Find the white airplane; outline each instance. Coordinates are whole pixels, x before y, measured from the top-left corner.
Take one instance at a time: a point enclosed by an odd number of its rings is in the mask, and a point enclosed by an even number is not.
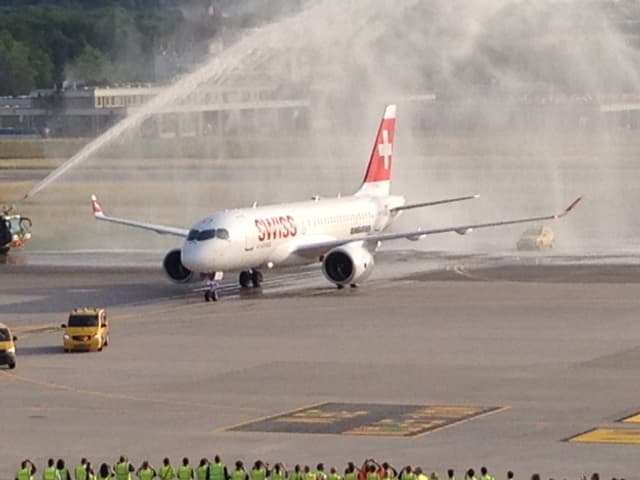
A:
[[[404,197],[390,194],[390,185],[396,118],[396,105],[388,105],[385,110],[361,188],[351,196],[326,199],[315,197],[309,201],[227,210],[214,213],[196,223],[190,230],[129,220],[105,215],[95,196],[92,196],[92,208],[96,219],[184,238],[183,247],[170,250],[163,260],[164,269],[171,280],[177,283],[184,283],[199,279],[208,279],[210,288],[205,295],[206,301],[219,299],[218,283],[224,271],[239,271],[239,283],[242,288],[259,287],[262,281],[261,269],[320,262],[324,276],[339,288],[349,285],[354,287],[370,275],[374,266],[374,254],[382,242],[400,239],[417,240],[429,235],[451,232],[466,234],[475,229],[556,219],[566,216],[582,198],[578,198],[560,214],[440,228],[391,233],[385,232],[396,217],[405,210],[461,201],[476,198],[476,195],[406,205]]]

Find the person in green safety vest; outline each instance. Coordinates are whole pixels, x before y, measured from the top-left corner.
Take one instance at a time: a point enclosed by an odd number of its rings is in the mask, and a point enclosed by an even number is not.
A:
[[[207,480],[208,478],[209,466],[209,462],[207,458],[201,458],[201,459],[197,468],[196,469],[196,480]]]
[[[156,471],[146,459],[143,462],[137,471],[136,474],[139,480],[153,480],[157,475]]]
[[[71,476],[69,470],[66,468],[65,463],[63,459],[58,459],[56,465],[56,469],[58,472],[60,479],[61,480],[71,480]]]
[[[271,471],[270,478],[272,480],[286,480],[288,475],[288,473],[285,465],[281,463],[277,463],[273,468]]]
[[[455,473],[453,469],[448,469],[447,472],[447,480],[455,480]]]
[[[249,474],[251,480],[266,480],[269,473],[265,465],[261,460],[257,460],[254,464],[253,468]]]
[[[189,458],[184,457],[182,461],[182,466],[179,467],[177,472],[178,480],[194,480],[194,474],[193,469],[189,463]]]
[[[307,465],[306,464],[303,470],[303,480],[317,480],[317,477],[315,472],[311,472],[309,466]]]
[[[55,462],[53,458],[49,458],[47,462],[47,466],[44,470],[42,474],[42,480],[60,480],[59,475],[55,467]]]
[[[327,478],[327,480],[342,480],[342,478],[340,474],[337,471],[335,467],[331,467],[330,472]]]
[[[86,480],[87,476],[86,470],[87,458],[83,457],[79,465],[75,467],[74,472],[75,480]]]
[[[465,480],[477,480],[475,476],[475,471],[472,469],[468,469],[465,475]]]
[[[288,480],[302,480],[302,475],[301,466],[297,463],[294,467],[293,472],[292,470],[289,474]]]
[[[35,474],[37,470],[35,466],[31,460],[26,459],[21,462],[21,466],[16,475],[15,480],[33,480]]]
[[[86,476],[87,480],[96,480],[96,477],[95,472],[90,461],[87,461],[86,466]]]
[[[235,462],[235,469],[232,475],[232,480],[249,480],[249,476],[244,468],[243,463],[243,462],[239,460]]]
[[[366,476],[366,480],[381,480],[380,475],[377,470],[376,465],[372,464],[368,464],[368,472]],[[421,480],[426,480],[426,478],[424,479],[418,479]]]
[[[113,469],[115,473],[115,480],[132,480],[132,474],[135,470],[132,464],[128,460],[127,456],[121,455],[118,462]]]
[[[105,463],[102,463],[98,471],[98,477],[97,475],[98,480],[113,480],[114,474],[109,465]]]
[[[228,471],[226,465],[222,461],[220,455],[214,455],[213,463],[209,464],[208,479],[211,480],[229,480],[229,476]]]
[[[346,469],[345,467],[344,475],[343,479],[346,480],[358,480],[358,471],[353,462],[348,462]]]
[[[507,474],[507,480],[514,480],[514,473],[512,471],[508,471]]]
[[[416,480],[428,480],[428,476],[424,473],[421,467],[416,467],[414,470],[414,472]]]
[[[487,468],[484,466],[482,466],[480,472],[481,473],[480,480],[495,480],[494,477],[489,474]]]
[[[416,475],[413,471],[412,467],[409,465],[403,468],[400,476],[401,480],[416,480]]]
[[[176,475],[174,467],[172,466],[169,458],[165,457],[163,460],[163,465],[159,469],[159,473],[158,477],[162,480],[176,480]]]
[[[324,468],[324,464],[322,463],[318,463],[316,467],[316,479],[319,480],[327,480],[327,476],[325,473]]]

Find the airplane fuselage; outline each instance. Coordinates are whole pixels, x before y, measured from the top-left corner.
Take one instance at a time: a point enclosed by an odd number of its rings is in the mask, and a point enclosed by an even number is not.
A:
[[[181,249],[181,260],[184,266],[195,272],[204,273],[255,268],[306,264],[321,261],[320,257],[300,256],[292,253],[296,247],[307,244],[344,239],[357,239],[387,229],[397,215],[389,210],[405,204],[404,198],[400,196],[373,197],[369,196],[349,196],[339,198],[325,199],[321,198],[300,202],[230,210],[213,214],[200,221],[193,226]]]

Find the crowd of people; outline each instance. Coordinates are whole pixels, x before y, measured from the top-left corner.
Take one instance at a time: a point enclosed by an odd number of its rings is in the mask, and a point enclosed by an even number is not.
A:
[[[436,471],[428,474],[419,466],[413,467],[408,465],[398,469],[386,462],[379,463],[373,459],[366,459],[360,467],[349,461],[342,474],[334,467],[327,469],[321,462],[313,469],[307,465],[302,466],[298,464],[290,469],[283,463],[277,463],[272,466],[260,460],[255,461],[251,469],[245,469],[244,463],[238,459],[230,470],[222,461],[217,454],[212,461],[203,457],[196,466],[191,466],[189,458],[185,457],[178,467],[174,467],[169,458],[164,458],[158,470],[145,459],[137,469],[124,455],[112,466],[103,462],[96,470],[88,458],[82,458],[79,464],[73,468],[73,473],[67,468],[64,460],[50,458],[42,473],[42,480],[136,480],[214,480],[441,480]],[[36,480],[37,469],[33,462],[28,459],[22,461],[14,480]],[[474,469],[468,469],[463,476],[463,480],[496,480],[483,465],[476,476]],[[450,468],[442,480],[456,480],[456,472]],[[508,470],[505,475],[506,480],[515,480],[514,473]],[[540,474],[532,474],[529,480],[541,480]],[[600,480],[599,475],[594,472],[589,480]],[[584,476],[579,480],[588,480]],[[625,480],[615,478],[611,480]]]

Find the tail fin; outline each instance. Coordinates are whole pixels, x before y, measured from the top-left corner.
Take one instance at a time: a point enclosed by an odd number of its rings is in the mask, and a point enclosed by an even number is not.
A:
[[[388,195],[390,190],[391,170],[392,165],[393,147],[395,136],[396,114],[396,105],[388,105],[385,109],[383,117],[379,127],[376,139],[362,185],[355,195],[368,195],[381,196]]]

